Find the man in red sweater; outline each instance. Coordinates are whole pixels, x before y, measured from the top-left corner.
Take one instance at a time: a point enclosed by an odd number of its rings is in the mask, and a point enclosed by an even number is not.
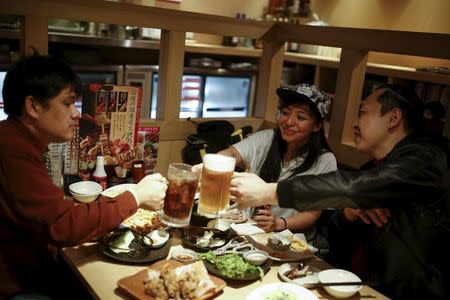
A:
[[[140,181],[135,192],[126,192],[114,198],[101,197],[95,202],[75,205],[72,201],[64,199],[63,191],[53,184],[46,167],[43,156],[49,144],[64,142],[71,140],[77,127],[80,115],[74,104],[80,93],[82,82],[69,66],[52,58],[43,56],[32,56],[13,65],[6,75],[3,91],[4,109],[9,118],[0,124],[0,299],[7,299],[15,295],[32,292],[36,292],[56,298],[52,293],[65,284],[60,281],[54,258],[58,248],[80,244],[100,236],[117,228],[122,221],[131,215],[142,205],[155,210],[161,208],[167,187],[167,180],[159,174],[149,175]]]

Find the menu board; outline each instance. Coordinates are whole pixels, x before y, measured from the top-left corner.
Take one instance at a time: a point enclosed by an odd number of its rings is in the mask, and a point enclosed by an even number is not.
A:
[[[80,119],[78,138],[79,143],[78,152],[78,175],[87,180],[95,167],[96,157],[100,155],[104,156],[105,166],[107,173],[109,169],[119,166],[125,169],[130,169],[132,160],[137,159],[135,146],[138,140],[138,126],[142,93],[140,87],[108,85],[90,84],[85,86],[83,91],[82,110],[82,115]]]
[[[145,174],[149,174],[153,173],[156,165],[157,154],[158,148],[159,139],[160,127],[138,127],[138,138],[136,146],[136,158],[144,162],[145,170]]]

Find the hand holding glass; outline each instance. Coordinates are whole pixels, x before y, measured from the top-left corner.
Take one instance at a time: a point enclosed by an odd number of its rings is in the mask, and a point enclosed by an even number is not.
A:
[[[228,207],[230,198],[230,187],[231,177],[234,171],[236,162],[235,158],[218,154],[205,154],[203,158],[203,166],[201,179],[200,196],[197,213],[201,215],[212,218],[219,217],[220,215],[225,213]]]
[[[170,226],[177,227],[184,227],[189,225],[196,190],[200,174],[200,172],[193,172],[191,165],[179,163],[170,163],[167,178],[169,182],[169,185],[167,190],[163,208],[163,213],[161,218],[162,222]]]

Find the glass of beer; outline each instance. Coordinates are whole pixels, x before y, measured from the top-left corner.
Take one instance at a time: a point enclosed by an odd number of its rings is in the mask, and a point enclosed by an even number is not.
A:
[[[199,178],[201,172],[193,172],[191,165],[180,163],[170,163],[167,176],[169,183],[164,203],[162,216],[161,217],[162,222],[170,226],[177,227],[183,227],[188,226],[190,221],[194,199]]]
[[[216,218],[225,213],[229,204],[230,194],[229,190],[230,188],[231,178],[234,171],[236,162],[235,158],[218,154],[205,154],[203,158],[203,166],[201,180],[200,195],[197,212],[201,215],[212,218]]]

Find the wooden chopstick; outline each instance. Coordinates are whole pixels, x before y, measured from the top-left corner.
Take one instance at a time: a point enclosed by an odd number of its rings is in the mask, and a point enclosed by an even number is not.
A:
[[[378,284],[377,283],[373,281],[361,281],[357,282],[327,282],[309,283],[305,283],[302,285],[308,288],[312,288],[326,286],[347,286],[358,285],[375,286]]]

